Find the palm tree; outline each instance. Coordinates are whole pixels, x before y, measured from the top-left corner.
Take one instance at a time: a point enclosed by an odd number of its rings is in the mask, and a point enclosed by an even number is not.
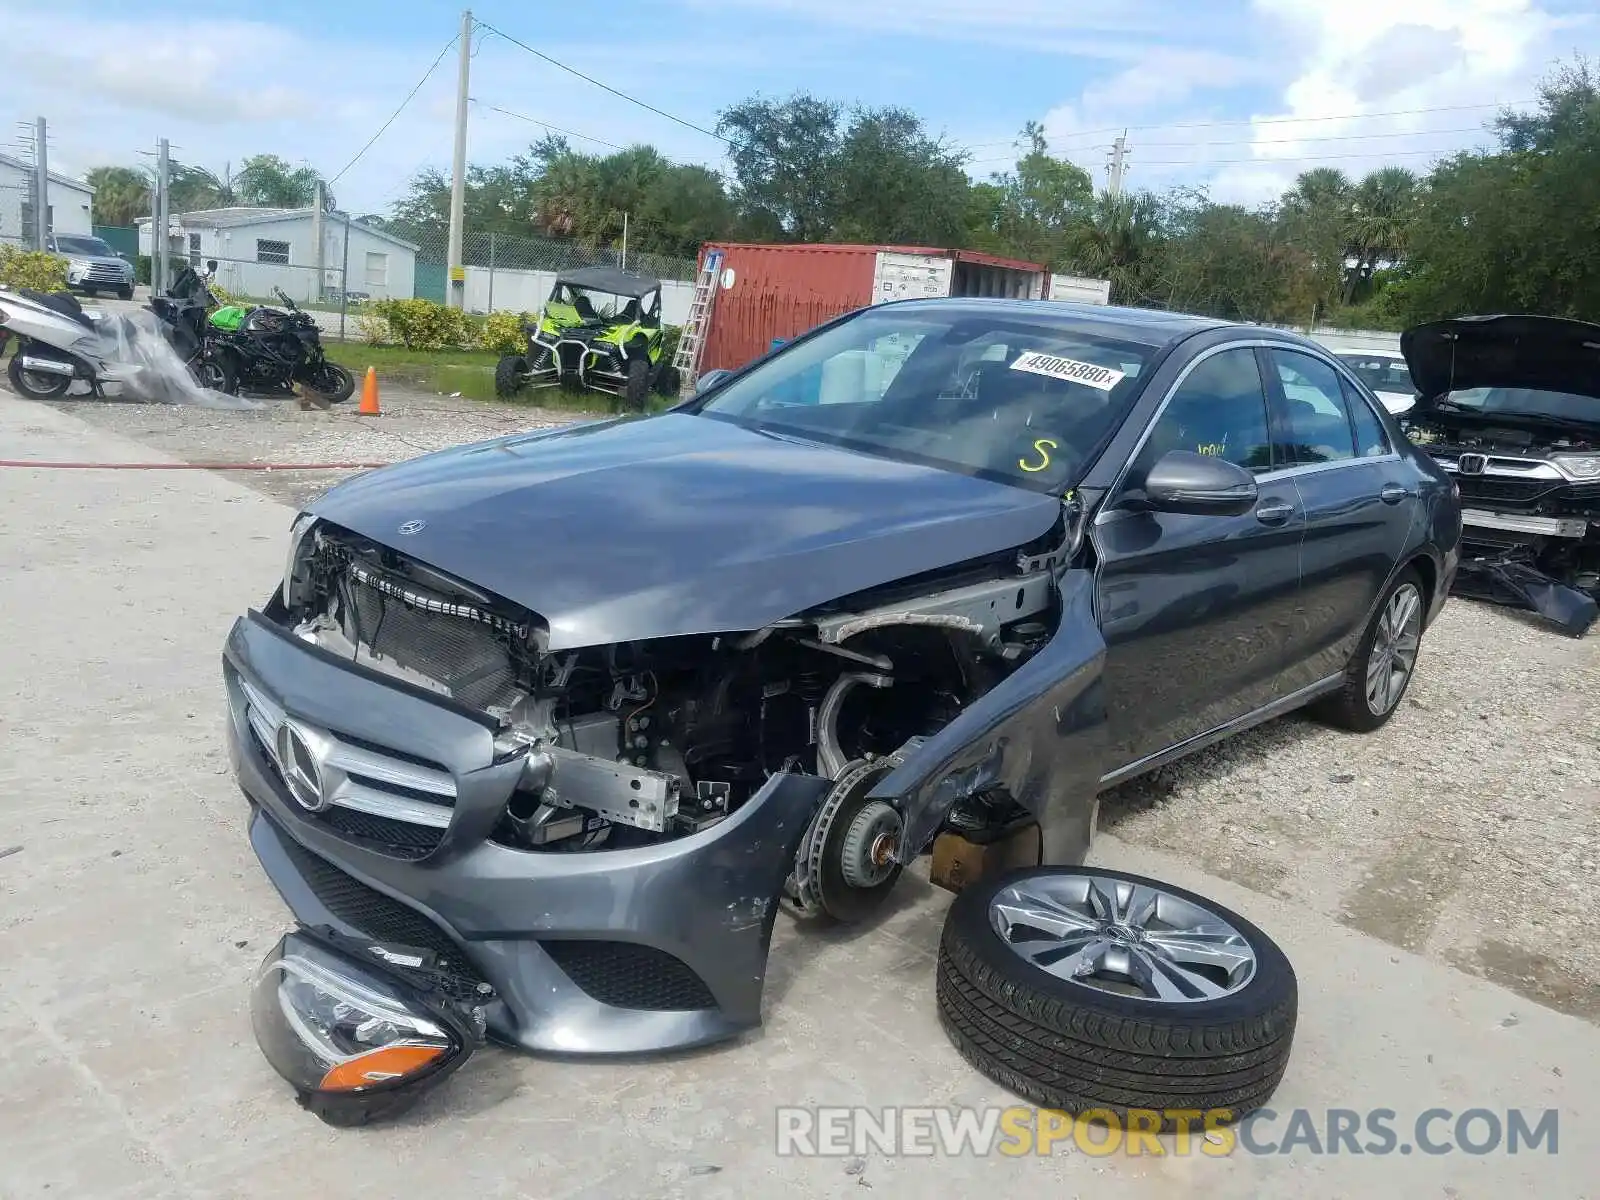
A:
[[[309,166],[295,167],[276,155],[264,154],[246,158],[232,182],[237,195],[237,203],[253,206],[277,208],[305,208],[315,203],[320,174]],[[326,207],[334,206],[333,196],[324,189]]]
[[[1314,279],[1317,304],[1325,306],[1342,294],[1348,296],[1350,272],[1346,264],[1356,256],[1350,229],[1354,187],[1343,171],[1328,167],[1319,167],[1301,173],[1280,202],[1280,218],[1291,241],[1308,255]]]
[[[140,217],[149,215],[151,210],[151,186],[149,177],[137,168],[114,166],[101,166],[88,171],[86,182],[96,190],[93,200],[93,216],[96,224],[123,227],[133,226]]]
[[[1417,179],[1412,172],[1402,167],[1385,167],[1368,174],[1355,189],[1351,204],[1350,237],[1355,260],[1355,269],[1346,281],[1344,300],[1349,303],[1359,282],[1369,281],[1379,263],[1396,261],[1403,252],[1416,197]]]

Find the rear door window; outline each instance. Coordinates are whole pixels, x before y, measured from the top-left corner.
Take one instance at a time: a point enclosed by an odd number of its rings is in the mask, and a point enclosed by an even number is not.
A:
[[[1358,457],[1371,457],[1391,453],[1391,446],[1385,429],[1369,403],[1348,381],[1342,381],[1345,385],[1346,400],[1351,416],[1351,421],[1356,441],[1356,452]]]
[[[1265,351],[1281,387],[1282,403],[1278,424],[1278,455],[1282,466],[1318,464],[1353,459],[1356,453],[1350,418],[1340,377],[1332,366],[1312,356],[1297,351],[1274,348]]]

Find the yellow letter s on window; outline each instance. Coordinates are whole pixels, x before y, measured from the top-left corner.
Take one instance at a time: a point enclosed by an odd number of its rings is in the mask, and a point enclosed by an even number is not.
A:
[[[1018,464],[1022,471],[1033,473],[1042,472],[1050,466],[1051,461],[1049,450],[1059,448],[1055,441],[1048,439],[1039,439],[1034,442],[1034,449],[1040,456],[1040,462],[1036,465],[1029,465],[1025,459],[1019,459]]]

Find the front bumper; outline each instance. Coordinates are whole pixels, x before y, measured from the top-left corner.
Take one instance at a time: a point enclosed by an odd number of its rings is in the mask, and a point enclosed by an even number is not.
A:
[[[487,840],[521,773],[521,759],[495,763],[492,727],[479,717],[302,643],[260,613],[236,621],[224,651],[230,758],[251,806],[250,842],[298,922],[375,944],[428,949],[468,995],[486,982],[497,996],[486,1011],[490,1037],[531,1051],[588,1054],[636,1053],[686,1048],[724,1039],[758,1024],[767,953],[779,896],[806,827],[829,786],[821,777],[778,775],[733,816],[699,833],[655,845],[600,851],[526,852]],[[245,683],[290,715],[371,747],[392,749],[449,773],[455,792],[448,826],[436,844],[404,858],[356,841],[298,803],[250,723]]]

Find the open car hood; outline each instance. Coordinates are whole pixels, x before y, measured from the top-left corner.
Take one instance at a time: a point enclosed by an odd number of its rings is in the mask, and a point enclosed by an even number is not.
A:
[[[359,476],[336,487],[310,507],[314,514],[518,604],[546,619],[551,650],[666,636],[750,630],[852,593],[1019,547],[1048,533],[1062,514],[1059,498],[942,469],[880,458],[757,431],[714,418],[669,413],[646,419],[604,421],[442,451]]]
[[[1561,392],[1600,398],[1600,325],[1559,318],[1523,315],[1467,316],[1418,326],[1403,333],[1400,347],[1420,396],[1418,412],[1427,411],[1435,400],[1452,391],[1479,388],[1513,388]]]

